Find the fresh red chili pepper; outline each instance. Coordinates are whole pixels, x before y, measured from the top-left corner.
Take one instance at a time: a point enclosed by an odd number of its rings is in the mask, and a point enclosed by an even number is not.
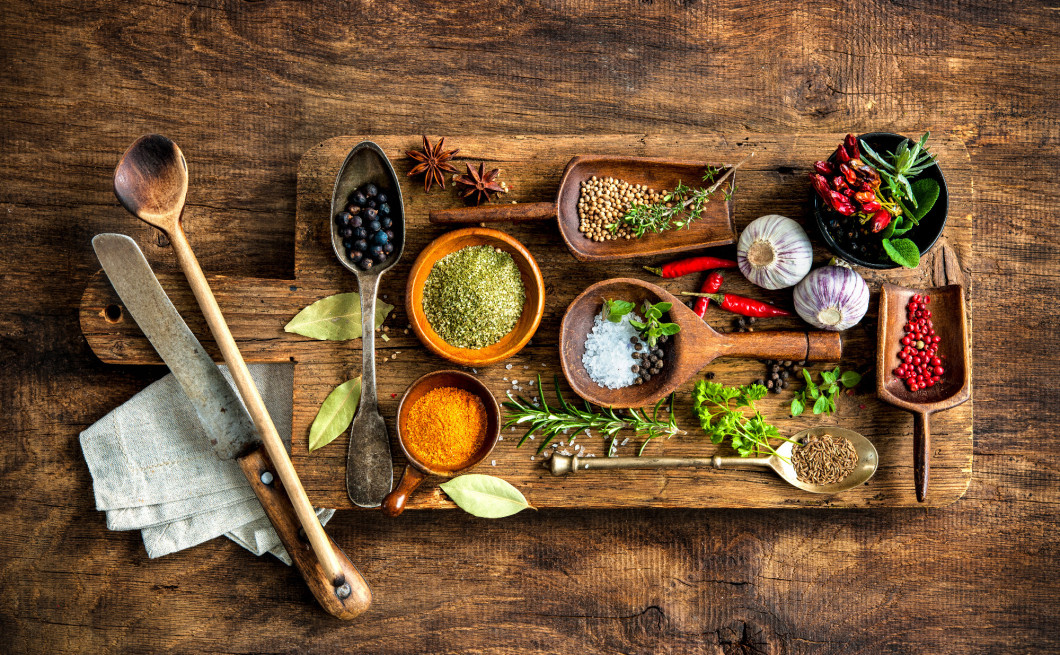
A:
[[[880,209],[872,216],[871,228],[872,232],[879,232],[888,226],[892,218],[890,213],[885,209]]]
[[[720,288],[723,281],[723,276],[721,271],[714,270],[709,274],[700,288],[700,292],[707,293],[716,293]],[[693,308],[697,316],[703,318],[711,300],[707,297],[698,297]]]
[[[760,317],[788,317],[794,315],[788,311],[761,301],[737,295],[724,293],[710,293],[703,296],[718,303],[721,308],[745,316]],[[685,292],[685,295],[701,296],[699,293]]]
[[[643,267],[648,271],[665,278],[673,278],[696,272],[719,268],[726,269],[738,268],[737,261],[707,256],[699,256],[671,262],[661,267]]]

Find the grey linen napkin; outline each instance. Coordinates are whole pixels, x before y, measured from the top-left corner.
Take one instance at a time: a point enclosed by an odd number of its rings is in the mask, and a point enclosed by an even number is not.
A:
[[[106,513],[107,527],[112,530],[140,530],[149,557],[159,557],[223,535],[259,556],[268,551],[286,563],[292,563],[236,461],[218,460],[194,410],[176,379],[170,374],[152,384],[81,433],[81,446],[92,477],[96,508]],[[293,364],[260,364],[248,366],[280,434],[289,450],[293,397]],[[334,510],[316,509],[323,524],[334,515]],[[220,366],[223,375],[232,383],[226,367]]]

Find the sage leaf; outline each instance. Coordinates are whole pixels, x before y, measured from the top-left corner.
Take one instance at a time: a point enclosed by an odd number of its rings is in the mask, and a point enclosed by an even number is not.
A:
[[[484,518],[501,518],[515,514],[527,508],[533,508],[526,500],[521,492],[505,480],[492,476],[480,474],[470,474],[457,477],[439,486],[460,508],[473,515]]]
[[[327,445],[348,428],[352,421],[358,405],[361,392],[361,378],[359,377],[341,384],[333,390],[323,402],[310,428],[308,450],[313,451]]]
[[[902,238],[900,239],[882,239],[881,243],[887,253],[894,262],[904,267],[912,269],[916,268],[919,264],[920,258],[919,250],[915,243],[908,239]]]
[[[912,190],[916,199],[916,204],[915,217],[918,221],[924,218],[927,214],[934,206],[940,194],[940,186],[935,180],[928,178],[922,178],[912,184]]]
[[[321,340],[347,340],[362,337],[360,300],[359,293],[352,292],[333,295],[319,300],[304,308],[283,328],[286,331]],[[375,316],[375,328],[380,327],[393,306],[377,298]]]

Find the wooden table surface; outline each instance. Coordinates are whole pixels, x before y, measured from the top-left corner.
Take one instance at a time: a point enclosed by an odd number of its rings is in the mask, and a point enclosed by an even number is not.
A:
[[[115,3],[5,2],[0,13],[0,409],[0,631],[4,652],[685,653],[1036,653],[1060,650],[1058,490],[1060,320],[1050,306],[1060,290],[1060,165],[1060,11],[1044,3],[736,2],[420,3],[255,2]],[[137,239],[158,271],[175,271],[173,253],[119,208],[110,189],[111,171],[123,149],[143,132],[163,132],[195,156],[185,225],[205,270],[243,277],[291,277],[297,163],[303,152],[332,135],[365,133],[498,134],[545,133],[863,132],[880,129],[908,133],[929,129],[961,135],[970,153],[975,190],[976,242],[966,267],[973,277],[975,432],[973,479],[965,496],[950,507],[928,510],[551,510],[490,522],[455,512],[410,512],[398,522],[370,512],[340,512],[327,529],[359,565],[376,592],[372,610],[353,623],[338,623],[320,613],[295,572],[221,539],[156,560],[148,560],[137,532],[108,532],[94,504],[77,434],[165,372],[161,367],[115,367],[96,360],[80,334],[77,311],[83,288],[98,268],[89,239],[101,231],[123,231]]]

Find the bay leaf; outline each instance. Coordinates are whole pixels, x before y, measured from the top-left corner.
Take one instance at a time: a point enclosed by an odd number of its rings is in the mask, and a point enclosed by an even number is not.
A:
[[[352,421],[358,405],[361,392],[361,378],[357,377],[341,384],[333,390],[323,402],[310,428],[308,450],[311,452],[328,444],[348,428]]]
[[[362,337],[360,302],[359,293],[351,292],[328,296],[313,303],[303,309],[283,328],[286,331],[321,340],[347,340]],[[375,328],[380,327],[393,306],[377,298],[375,316]]]
[[[461,508],[472,515],[485,518],[500,518],[512,515],[527,508],[533,508],[526,500],[521,492],[505,480],[493,476],[478,474],[469,474],[456,477],[440,485],[441,489]]]

